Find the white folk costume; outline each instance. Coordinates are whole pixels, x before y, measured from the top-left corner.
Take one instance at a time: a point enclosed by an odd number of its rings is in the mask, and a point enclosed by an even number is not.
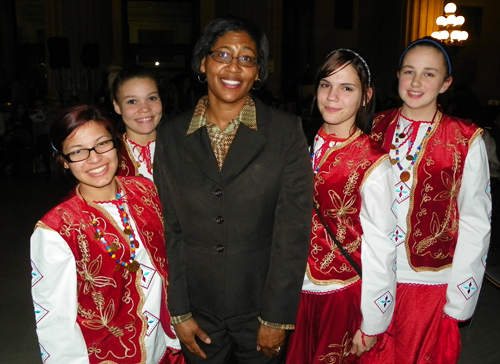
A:
[[[150,364],[177,362],[171,358],[171,349],[178,352],[180,345],[169,325],[170,317],[166,306],[167,268],[162,215],[156,189],[152,182],[142,177],[116,177],[120,195],[117,201],[111,201],[94,203],[85,201],[77,188],[76,193],[53,209],[38,222],[31,239],[32,291],[38,336],[43,364],[113,363]]]
[[[350,354],[354,334],[361,328],[363,335],[372,336],[383,333],[389,325],[393,313],[396,279],[393,269],[396,257],[395,247],[389,238],[396,220],[391,212],[391,204],[393,200],[391,167],[387,154],[359,130],[346,140],[333,137],[320,129],[312,148],[312,161],[315,172],[314,187],[314,201],[328,226],[358,266],[362,267],[362,281],[327,233],[314,211],[312,218],[310,250],[295,332],[291,334],[287,359],[287,363],[347,363],[355,363],[359,360],[355,354]]]
[[[375,118],[372,136],[390,155],[393,163],[395,198],[392,210],[399,220],[391,236],[397,250],[397,279],[398,283],[396,305],[393,322],[379,344],[365,357],[368,363],[390,362],[405,363],[456,363],[460,350],[460,342],[457,321],[465,321],[471,317],[478,300],[484,273],[490,237],[491,200],[487,154],[481,135],[483,131],[470,122],[444,115],[437,110],[432,122],[422,122],[405,119],[398,109],[381,113]]]
[[[153,181],[153,161],[156,144],[156,139],[143,146],[139,145],[126,137],[123,133],[121,154],[118,168],[117,175],[122,176],[143,176]]]

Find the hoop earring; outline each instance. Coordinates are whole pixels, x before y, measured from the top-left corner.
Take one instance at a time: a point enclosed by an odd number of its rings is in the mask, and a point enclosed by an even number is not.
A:
[[[198,74],[198,76],[197,77],[199,82],[201,83],[205,83],[207,81],[206,74],[202,73],[204,74]],[[200,77],[201,76],[203,77]]]
[[[254,83],[252,87],[253,90],[259,90],[262,86],[262,82],[260,78],[258,78]]]

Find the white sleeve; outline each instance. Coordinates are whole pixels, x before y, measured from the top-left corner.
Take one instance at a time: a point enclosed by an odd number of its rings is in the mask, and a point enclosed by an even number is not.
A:
[[[460,191],[458,197],[459,227],[458,238],[452,265],[447,291],[447,302],[443,309],[446,314],[458,320],[466,320],[472,316],[479,296],[479,292],[483,279],[485,268],[485,262],[490,240],[491,227],[490,223],[491,213],[491,194],[489,182],[489,171],[487,153],[482,137],[478,137],[471,146],[465,162],[464,171]]]
[[[77,321],[77,285],[76,266],[74,256],[64,239],[57,232],[41,227],[37,227],[31,237],[32,290],[32,295],[35,313],[38,340],[44,364],[89,364],[86,344]]]
[[[372,172],[364,183],[361,190],[362,204],[360,214],[360,219],[363,230],[361,253],[362,265],[362,284],[361,307],[363,318],[361,330],[365,335],[376,335],[384,332],[392,319],[396,289],[396,276],[394,269],[396,258],[396,245],[391,241],[390,236],[397,223],[395,215],[391,212],[391,207],[394,200],[394,187],[392,167],[388,159],[386,160]]]

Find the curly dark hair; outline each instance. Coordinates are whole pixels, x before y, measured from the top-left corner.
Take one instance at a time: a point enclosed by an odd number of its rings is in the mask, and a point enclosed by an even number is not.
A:
[[[268,61],[269,49],[267,37],[254,23],[242,18],[234,16],[225,16],[213,19],[206,27],[202,35],[197,42],[193,50],[192,70],[198,75],[200,75],[200,67],[202,60],[206,57],[218,38],[230,31],[247,33],[257,46],[258,56],[259,77],[263,84],[268,76]]]

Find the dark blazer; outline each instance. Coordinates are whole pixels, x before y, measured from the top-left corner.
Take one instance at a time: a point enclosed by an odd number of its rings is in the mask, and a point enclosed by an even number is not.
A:
[[[221,319],[254,312],[268,322],[283,324],[294,324],[308,255],[312,205],[312,173],[307,146],[299,117],[288,114],[266,105],[254,98],[256,105],[258,131],[252,130],[241,123],[230,148],[221,171],[219,171],[206,128],[202,127],[187,137],[186,133],[194,111],[182,114],[162,124],[158,131],[154,163],[155,167],[155,178],[164,212],[169,270],[169,308],[172,316],[179,316],[194,311],[203,311]]]

